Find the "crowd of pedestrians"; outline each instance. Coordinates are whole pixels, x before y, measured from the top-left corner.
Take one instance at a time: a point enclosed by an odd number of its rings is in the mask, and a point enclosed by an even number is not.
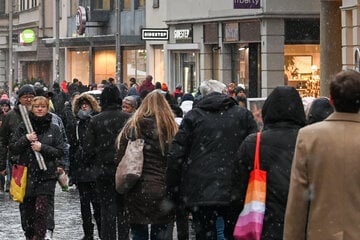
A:
[[[21,164],[28,167],[28,178],[25,199],[19,206],[22,230],[27,240],[52,240],[52,231],[56,231],[54,217],[54,197],[55,187],[60,175],[67,173],[70,185],[78,190],[83,233],[82,240],[92,240],[96,229],[101,240],[172,240],[176,225],[177,239],[188,240],[190,228],[200,240],[233,239],[233,233],[239,214],[243,208],[250,172],[253,168],[257,132],[261,131],[260,158],[261,169],[267,172],[266,207],[262,230],[261,239],[352,239],[360,239],[360,206],[356,197],[360,194],[359,149],[355,143],[359,142],[360,114],[360,73],[352,70],[343,70],[330,82],[330,98],[323,97],[312,99],[308,107],[295,88],[287,86],[277,86],[266,99],[260,113],[261,127],[253,113],[247,107],[245,86],[232,84],[227,85],[217,80],[203,80],[196,93],[189,93],[178,83],[172,92],[165,82],[156,82],[149,74],[140,85],[135,78],[131,78],[129,87],[110,78],[97,85],[86,87],[76,78],[71,82],[54,83],[50,91],[40,83],[22,85],[16,93],[16,102],[12,108],[10,98],[5,93],[0,100],[0,190],[8,192],[12,164]],[[115,186],[116,167],[124,155],[128,141],[138,138],[144,139],[144,164],[141,177],[129,191],[124,194],[117,193]],[[19,110],[19,105],[26,106],[33,132],[28,132]],[[39,168],[34,152],[41,153],[47,166],[46,172]],[[101,90],[98,97],[90,90]]]

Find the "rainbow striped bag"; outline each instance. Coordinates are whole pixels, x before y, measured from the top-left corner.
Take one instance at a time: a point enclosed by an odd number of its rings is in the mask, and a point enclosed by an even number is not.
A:
[[[266,171],[260,170],[260,142],[261,134],[259,131],[257,134],[255,155],[254,168],[251,172],[248,184],[244,206],[244,207],[239,216],[233,233],[234,239],[239,240],[260,240],[261,236],[265,211],[266,189]]]

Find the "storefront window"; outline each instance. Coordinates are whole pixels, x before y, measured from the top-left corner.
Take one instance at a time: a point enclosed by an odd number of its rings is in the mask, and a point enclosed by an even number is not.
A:
[[[94,4],[93,8],[96,10],[110,10],[110,6],[111,2],[110,0],[94,0],[94,1],[93,5]]]
[[[73,77],[79,79],[84,85],[88,85],[89,83],[89,52],[87,51],[77,50],[75,51],[70,51],[68,57],[70,58],[68,62],[70,64],[69,68],[69,72],[70,78],[68,81],[72,81]]]
[[[116,54],[114,50],[98,50],[95,52],[94,71],[95,72],[94,77],[95,83],[99,83],[103,80],[105,80],[109,78],[110,77],[115,78],[116,76]]]
[[[249,48],[247,45],[239,44],[233,44],[232,47],[232,58],[233,64],[232,62],[234,72],[233,73],[232,80],[236,85],[241,84],[246,87],[247,90],[249,87],[249,60],[248,62],[249,54]]]
[[[137,8],[145,8],[146,0],[137,0]]]
[[[146,58],[147,54],[145,49],[138,49],[136,50],[124,50],[123,53],[123,71],[124,83],[128,84],[129,83],[129,79],[132,77],[136,78],[138,83],[140,83],[145,79],[146,75]]]
[[[157,64],[154,64],[154,78],[156,81],[165,82],[164,67],[164,51],[162,46],[160,46],[154,48],[154,62]]]
[[[133,1],[129,0],[121,0],[123,1],[122,8],[124,10],[131,10],[131,2]]]
[[[317,44],[299,44],[295,45],[284,45],[284,58],[285,60],[284,65],[284,69],[285,73],[284,76],[285,80],[284,84],[295,87],[299,92],[302,97],[318,97],[320,93],[320,46]]]

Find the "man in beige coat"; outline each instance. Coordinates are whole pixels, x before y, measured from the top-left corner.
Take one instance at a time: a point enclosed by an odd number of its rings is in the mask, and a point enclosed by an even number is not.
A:
[[[338,73],[330,85],[330,97],[336,111],[323,121],[308,126],[301,129],[298,134],[291,174],[290,188],[285,218],[284,240],[360,240],[360,116],[359,112],[360,106],[360,73],[352,70],[347,70]]]

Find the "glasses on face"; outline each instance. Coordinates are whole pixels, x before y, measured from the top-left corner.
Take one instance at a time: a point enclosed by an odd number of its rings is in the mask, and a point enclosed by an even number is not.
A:
[[[35,97],[32,95],[24,95],[20,97],[21,99],[26,100],[31,100]]]

